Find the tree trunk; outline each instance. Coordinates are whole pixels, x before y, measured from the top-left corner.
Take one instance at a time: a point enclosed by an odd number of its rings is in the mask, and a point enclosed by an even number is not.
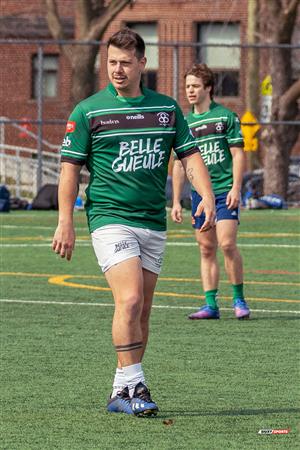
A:
[[[72,64],[72,76],[71,99],[73,105],[75,105],[83,99],[92,95],[95,91],[95,74],[94,72],[95,62],[99,48],[97,45],[88,45],[84,46],[80,45],[81,46],[74,47],[73,51]]]
[[[287,195],[290,154],[298,136],[298,131],[297,126],[285,125],[271,125],[266,127],[262,134],[263,143],[265,147],[264,176],[264,194],[277,194],[286,199]],[[282,100],[292,84],[291,50],[284,48],[277,48],[271,51],[269,59],[269,68],[272,79],[273,92],[272,101],[272,112],[271,121],[275,121],[296,120],[298,108],[296,98],[292,98],[288,105],[285,105],[285,112],[282,106]],[[283,11],[283,6],[279,0],[270,1],[266,0],[262,2],[264,17],[265,25],[264,29],[266,33],[264,40],[275,43],[290,43],[292,36],[297,8],[295,0],[290,1],[288,14],[286,14],[287,9]]]

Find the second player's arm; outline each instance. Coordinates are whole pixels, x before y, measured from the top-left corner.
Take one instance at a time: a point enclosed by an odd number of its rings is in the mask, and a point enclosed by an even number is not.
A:
[[[58,194],[59,209],[58,224],[53,238],[52,249],[63,258],[66,257],[69,261],[71,258],[75,243],[75,234],[73,222],[73,217],[74,205],[78,192],[79,174],[81,169],[81,165],[77,165],[67,162],[63,162],[61,166],[61,171],[59,183]]]
[[[237,208],[240,202],[241,190],[244,172],[245,170],[246,160],[245,153],[242,147],[230,147],[230,151],[232,155],[233,184],[231,189],[228,193],[226,203],[229,209]]]
[[[172,205],[171,216],[174,222],[181,223],[182,221],[182,213],[181,198],[182,192],[186,178],[186,174],[184,168],[182,164],[179,159],[174,159],[173,165],[172,176],[172,186],[173,200]]]
[[[199,152],[197,152],[180,160],[185,170],[188,179],[202,198],[202,200],[198,206],[195,216],[200,216],[203,211],[205,214],[205,221],[200,230],[201,231],[205,231],[209,229],[214,226],[215,222],[215,198],[213,192],[209,174],[207,169]]]

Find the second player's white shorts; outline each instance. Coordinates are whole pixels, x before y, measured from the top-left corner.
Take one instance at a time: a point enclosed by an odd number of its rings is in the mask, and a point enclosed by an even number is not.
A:
[[[112,224],[98,228],[91,234],[93,247],[99,264],[104,273],[114,265],[132,257],[141,257],[142,267],[154,273],[159,274],[161,269],[166,240],[166,232],[134,227],[118,224]]]

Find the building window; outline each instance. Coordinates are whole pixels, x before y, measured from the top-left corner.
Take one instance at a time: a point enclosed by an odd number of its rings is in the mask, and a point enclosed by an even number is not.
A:
[[[42,91],[44,97],[51,98],[57,97],[58,91],[58,55],[43,55],[43,87]],[[32,98],[37,99],[39,86],[38,85],[39,80],[38,79],[38,55],[33,55],[32,62]]]
[[[145,86],[151,89],[156,90],[157,86],[157,73],[159,65],[159,50],[158,45],[147,45],[148,44],[158,44],[158,40],[157,23],[127,23],[127,26],[139,34],[144,40],[146,44],[146,52],[147,63],[145,72],[142,77],[142,80]]]
[[[206,63],[215,73],[215,96],[239,96],[239,91],[240,51],[239,47],[204,47],[198,48],[197,61]],[[222,23],[213,22],[209,23],[202,23],[198,25],[198,42],[202,44],[240,44],[240,35],[239,24],[235,23]]]

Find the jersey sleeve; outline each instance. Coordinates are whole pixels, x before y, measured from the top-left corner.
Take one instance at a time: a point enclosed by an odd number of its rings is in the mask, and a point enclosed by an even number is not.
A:
[[[189,128],[187,121],[184,117],[182,111],[176,103],[176,133],[173,146],[174,151],[178,159],[180,160],[183,158],[198,152],[200,151],[192,134]]]
[[[77,105],[71,114],[69,118],[66,126],[66,130],[61,149],[61,162],[70,162],[74,164],[80,165],[84,165],[86,161],[86,158],[89,152],[91,139],[89,129],[89,125],[86,117],[80,105]]]
[[[234,113],[233,112],[229,115],[227,125],[226,136],[229,147],[243,147],[244,143],[242,134],[241,129],[239,117]]]

